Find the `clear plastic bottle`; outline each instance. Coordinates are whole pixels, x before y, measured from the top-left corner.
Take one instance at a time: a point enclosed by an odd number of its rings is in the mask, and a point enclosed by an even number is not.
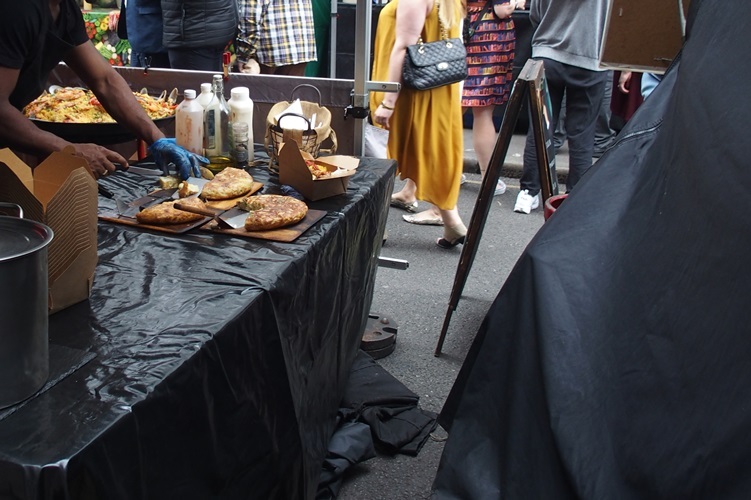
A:
[[[223,75],[214,75],[212,85],[213,96],[206,109],[204,123],[204,147],[205,155],[210,161],[208,168],[215,172],[233,164],[230,155],[230,145],[229,108],[223,94]]]
[[[175,123],[176,131],[176,143],[189,151],[200,155],[204,154],[203,142],[204,138],[204,108],[196,101],[196,94],[195,90],[189,89],[184,90],[184,99],[178,106],[175,113],[176,119]]]
[[[240,86],[231,89],[231,96],[228,102],[230,109],[230,123],[236,123],[243,122],[247,124],[248,130],[248,153],[252,155],[254,142],[253,133],[253,116],[254,104],[249,95],[249,91],[248,87]]]
[[[198,101],[204,109],[206,108],[213,97],[212,83],[202,83],[200,87],[200,93],[197,98]]]
[[[249,142],[248,138],[249,134],[248,124],[242,120],[238,122],[233,122],[231,125],[233,137],[231,155],[233,161],[238,168],[243,168],[248,165],[249,151]]]

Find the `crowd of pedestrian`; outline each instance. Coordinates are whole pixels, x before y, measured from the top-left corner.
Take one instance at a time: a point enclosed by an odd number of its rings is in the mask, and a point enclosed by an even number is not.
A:
[[[616,132],[611,123],[625,122],[642,101],[641,93],[629,93],[630,85],[639,86],[641,75],[603,70],[598,64],[608,5],[607,0],[585,0],[586,7],[574,9],[560,0],[500,0],[443,0],[445,11],[457,12],[456,18],[472,28],[466,43],[468,78],[459,87],[462,113],[472,113],[472,144],[483,178],[496,142],[495,110],[508,101],[512,85],[516,35],[512,15],[516,10],[529,8],[529,18],[534,28],[531,57],[544,62],[557,150],[568,141],[569,167],[566,190],[571,191],[582,176],[613,142]],[[317,60],[312,5],[308,0],[221,0],[214,3],[211,17],[193,0],[129,0],[127,36],[133,47],[132,65],[221,70],[221,52],[234,42],[238,72],[304,76],[306,63]],[[405,131],[401,110],[384,108],[397,102],[399,93],[372,95],[377,102],[371,107],[371,122],[378,127],[379,115],[393,112],[398,133],[392,133],[387,155],[398,160],[400,176],[407,182],[392,198],[391,205],[409,212],[403,216],[408,223],[444,226],[446,217],[451,223],[444,233],[450,243],[462,242],[461,220],[450,205],[464,179],[459,156],[461,141],[453,154],[426,145],[434,142],[448,148],[459,131],[441,128],[463,128],[463,120],[454,124],[455,108],[446,108],[440,120],[423,111],[409,118],[416,124]],[[431,19],[438,17],[438,0],[392,0],[381,10],[372,75],[375,80],[401,81],[402,49],[422,37],[437,39],[439,33],[431,33]],[[527,214],[540,206],[540,183],[532,130],[528,131],[523,172],[514,211]],[[402,104],[427,95],[432,98],[444,91],[406,92]],[[499,179],[493,194],[502,195],[507,186]],[[418,200],[429,202],[431,207],[417,214]],[[408,11],[420,14],[407,23],[403,13]],[[443,165],[437,173],[432,165]],[[394,54],[397,40],[402,45]],[[434,191],[439,183],[441,196]],[[645,81],[655,81],[652,74]]]
[[[371,108],[371,124],[388,130],[387,156],[398,161],[398,175],[407,182],[391,199],[391,205],[409,212],[402,217],[407,223],[443,226],[444,233],[437,244],[449,248],[463,242],[466,229],[455,207],[463,175],[463,113],[472,113],[472,144],[484,178],[496,141],[495,110],[507,103],[512,89],[516,36],[512,13],[527,8],[534,30],[531,41],[531,58],[543,61],[551,105],[551,118],[557,147],[568,141],[569,169],[565,191],[569,192],[615,138],[612,109],[619,103],[626,120],[642,99],[641,92],[630,92],[640,84],[640,75],[607,71],[600,67],[599,60],[608,7],[608,0],[583,0],[576,10],[562,0],[507,0],[391,0],[379,14],[372,79],[400,82],[406,48],[419,40],[436,41],[445,33],[458,38],[462,22],[472,30],[466,41],[468,75],[465,82],[426,90],[403,89],[399,92],[372,95],[377,100]],[[230,46],[234,48],[238,72],[304,76],[307,63],[318,60],[312,3],[308,0],[122,0],[117,34],[129,40],[132,48],[131,66],[220,71],[226,63],[223,56]],[[540,205],[540,183],[534,135],[530,127],[526,140],[520,189],[513,211],[528,214]],[[660,76],[645,73],[642,83],[647,94]],[[507,186],[499,179],[493,194],[502,195]],[[418,213],[418,201],[428,202],[430,207]]]
[[[607,0],[584,0],[576,10],[563,0],[531,0],[528,6],[524,0],[470,0],[464,4],[470,36],[466,41],[468,76],[461,89],[461,106],[472,115],[472,142],[481,174],[485,176],[497,137],[494,115],[495,110],[507,103],[513,83],[513,67],[515,52],[515,29],[512,15],[515,10],[529,8],[529,17],[534,29],[531,42],[531,58],[543,61],[550,100],[551,125],[555,131],[557,149],[568,141],[569,167],[566,192],[570,192],[586,172],[614,141],[617,131],[613,126],[614,118],[628,119],[642,99],[629,94],[627,75],[600,68],[600,56],[608,9]],[[419,186],[426,183],[424,171],[414,172],[417,165],[430,163],[431,180],[438,175],[453,175],[455,168],[451,158],[424,147],[420,158],[403,155],[403,143],[416,137],[411,129],[407,139],[402,131],[396,134],[391,130],[388,147],[388,156],[397,160],[400,177],[407,182],[391,198],[391,206],[410,212],[402,216],[407,223],[445,225],[447,218]],[[527,134],[520,190],[514,205],[514,212],[528,214],[540,206],[540,183],[534,134],[530,126]],[[392,63],[395,69],[387,74],[378,68],[384,48],[383,36],[377,34],[373,78],[400,81],[400,58]],[[387,113],[400,114],[400,106],[386,94],[378,95],[380,107],[373,109],[377,118]],[[393,0],[389,3],[399,19],[399,11],[411,9],[414,4],[430,11],[435,1]],[[412,27],[411,38],[402,43],[411,44],[430,33],[421,21]],[[434,127],[420,126],[420,137],[444,137]],[[434,206],[417,214],[418,201],[430,201]],[[500,195],[506,191],[506,185],[499,179],[493,194]],[[628,102],[628,110],[618,106],[618,102]],[[452,121],[445,121],[442,126],[454,126]],[[612,107],[616,105],[617,115],[613,115]],[[458,237],[452,242],[463,242]]]
[[[225,63],[224,53],[233,50],[235,54],[235,65],[239,72],[255,74],[274,74],[292,76],[304,76],[307,63],[317,61],[317,54],[313,8],[311,0],[217,0],[210,2],[191,0],[122,0],[119,16],[112,16],[112,29],[116,30],[119,38],[128,40],[131,47],[130,65],[134,67],[151,67],[211,71],[222,71]]]

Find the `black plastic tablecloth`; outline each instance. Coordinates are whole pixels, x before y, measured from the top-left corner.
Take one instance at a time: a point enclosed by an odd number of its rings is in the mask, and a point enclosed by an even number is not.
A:
[[[391,161],[363,158],[346,194],[308,204],[312,208],[328,211],[327,216],[290,244],[216,234],[199,230],[178,237],[107,222],[98,223],[99,259],[91,298],[50,317],[50,343],[95,354],[95,358],[0,420],[0,497],[23,498],[313,498],[337,411],[371,304],[375,274],[396,164]],[[124,200],[134,199],[153,187],[153,180],[136,174],[120,173],[99,181]],[[264,168],[250,172],[272,193],[277,181]],[[114,201],[100,197],[100,213],[114,210]]]

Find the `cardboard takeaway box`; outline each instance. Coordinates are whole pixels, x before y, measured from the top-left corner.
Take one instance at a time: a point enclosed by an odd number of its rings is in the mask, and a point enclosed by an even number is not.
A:
[[[350,177],[355,173],[359,163],[359,159],[351,156],[339,155],[323,156],[315,158],[316,163],[327,168],[331,173],[330,177],[314,179],[306,164],[304,154],[311,158],[308,153],[301,152],[295,140],[284,143],[281,147],[278,155],[280,183],[291,186],[310,201],[314,201],[346,193]]]
[[[49,299],[48,304],[50,314],[87,299],[91,290],[98,258],[97,249],[97,185],[90,173],[85,160],[64,152],[53,153],[33,170],[9,149],[1,149],[0,154],[0,201],[12,202],[22,206],[24,217],[47,225],[52,229],[54,236],[48,248]]]

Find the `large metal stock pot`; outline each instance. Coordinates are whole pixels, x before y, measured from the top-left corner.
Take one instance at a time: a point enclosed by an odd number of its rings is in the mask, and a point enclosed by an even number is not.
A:
[[[48,335],[48,273],[47,248],[53,237],[53,231],[43,224],[23,218],[22,209],[14,204],[0,203],[0,409],[15,404],[34,394],[46,382],[49,372]],[[3,215],[8,209],[17,211],[18,217]]]

